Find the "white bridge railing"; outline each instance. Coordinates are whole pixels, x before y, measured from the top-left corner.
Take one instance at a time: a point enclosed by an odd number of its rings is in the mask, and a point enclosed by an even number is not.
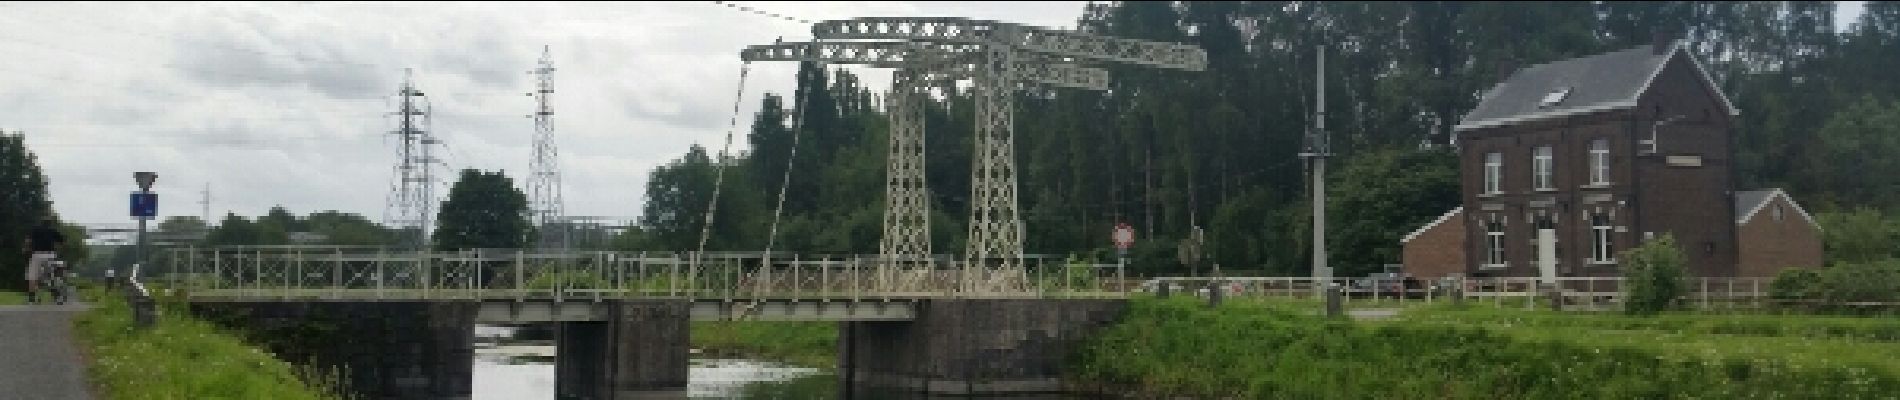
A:
[[[979,298],[1124,297],[1121,266],[1113,264],[1071,263],[1055,257],[1027,256],[1020,269],[999,269],[946,258],[890,260],[873,256],[804,256],[792,254],[616,252],[579,251],[550,253],[510,250],[486,250],[451,252],[417,252],[365,247],[244,246],[173,249],[159,256],[158,273],[149,278],[200,299],[287,301],[308,299],[417,300],[593,300],[635,298],[665,298],[747,300],[863,300],[966,297]]]

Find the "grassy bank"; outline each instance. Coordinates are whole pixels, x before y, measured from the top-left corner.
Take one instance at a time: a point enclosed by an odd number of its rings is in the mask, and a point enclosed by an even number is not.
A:
[[[26,297],[24,293],[20,292],[4,291],[0,291],[0,305],[14,305],[25,304]]]
[[[94,290],[87,293],[94,307],[76,320],[75,331],[90,357],[89,373],[101,396],[110,399],[337,399],[323,384],[312,385],[302,378],[298,368],[240,340],[239,336],[192,317],[181,309],[163,309],[154,327],[134,330],[131,311],[122,299],[102,296],[103,292]]]
[[[1633,321],[1621,316],[1523,314],[1530,323],[1517,323],[1511,311],[1476,308],[1468,311],[1445,308],[1409,311],[1420,314],[1381,322],[1327,321],[1283,304],[1234,301],[1212,310],[1191,299],[1154,300],[1135,300],[1126,319],[1093,338],[1070,364],[1077,380],[1118,388],[1136,388],[1154,395],[1254,398],[1768,398],[1879,398],[1900,392],[1900,346],[1880,336],[1882,322],[1822,319],[1817,324],[1855,330],[1853,334],[1814,334],[1798,327],[1760,328],[1772,324],[1798,325],[1810,319],[1801,317],[1745,319],[1723,324],[1720,316],[1667,316],[1660,322]],[[1742,329],[1740,334],[1716,333]]]
[[[716,356],[740,356],[761,358],[792,363],[804,366],[829,369],[836,366],[836,348],[838,337],[837,322],[807,322],[707,321],[691,323],[691,346]]]

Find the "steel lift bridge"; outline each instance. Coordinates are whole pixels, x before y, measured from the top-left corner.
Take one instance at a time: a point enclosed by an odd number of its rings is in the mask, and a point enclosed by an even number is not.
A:
[[[1033,85],[1106,91],[1110,74],[1090,64],[1121,63],[1198,72],[1206,68],[1206,52],[1194,45],[1126,39],[1001,22],[953,18],[874,17],[818,22],[813,28],[814,41],[751,46],[741,52],[743,61],[792,61],[864,65],[893,69],[893,87],[888,97],[890,129],[886,206],[880,252],[879,280],[900,279],[939,267],[933,262],[928,220],[929,206],[925,180],[924,104],[934,89],[970,79],[976,106],[969,231],[959,291],[967,293],[1019,292],[1025,289],[1023,227],[1018,205],[1014,142],[1014,92]]]

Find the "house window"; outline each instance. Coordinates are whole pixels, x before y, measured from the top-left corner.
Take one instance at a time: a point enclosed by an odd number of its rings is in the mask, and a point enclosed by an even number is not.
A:
[[[1783,210],[1782,206],[1779,204],[1775,204],[1772,210],[1772,216],[1773,220],[1778,222],[1782,221],[1784,217]]]
[[[1591,215],[1591,246],[1592,250],[1591,259],[1592,263],[1610,263],[1614,262],[1611,234],[1613,230],[1610,219],[1607,214],[1596,213]]]
[[[1535,147],[1533,156],[1534,184],[1536,189],[1554,189],[1553,176],[1553,161],[1552,148],[1548,146]]]
[[[1486,224],[1486,233],[1487,237],[1486,246],[1486,256],[1485,263],[1487,266],[1500,267],[1505,263],[1504,250],[1504,227],[1502,223],[1498,222],[1490,222]]]
[[[1590,151],[1590,183],[1593,185],[1605,185],[1609,184],[1610,167],[1609,164],[1609,147],[1607,139],[1596,139],[1591,142]]]
[[[1502,192],[1500,187],[1502,162],[1501,153],[1493,152],[1486,154],[1484,168],[1485,174],[1484,193],[1489,194],[1498,194]]]

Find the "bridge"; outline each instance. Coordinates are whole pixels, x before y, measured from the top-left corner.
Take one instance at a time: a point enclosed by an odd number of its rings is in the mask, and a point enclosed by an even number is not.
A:
[[[171,249],[160,256],[154,281],[188,294],[191,302],[218,303],[327,302],[453,302],[478,304],[475,323],[521,323],[607,321],[610,302],[668,300],[690,303],[692,320],[893,321],[913,319],[918,303],[934,299],[1123,299],[1129,289],[1122,264],[1070,262],[1058,256],[1026,255],[1023,268],[1003,271],[962,267],[964,263],[947,256],[932,257],[924,269],[913,259],[896,260],[876,255],[819,256],[758,253],[679,253],[587,251],[479,250],[451,252],[417,252],[378,247],[310,246],[292,245]]]
[[[696,252],[638,253],[504,250],[437,252],[360,248],[249,247],[181,250],[168,253],[153,280],[187,293],[195,311],[235,317],[255,327],[311,327],[298,354],[311,354],[319,365],[346,366],[349,385],[360,395],[375,398],[466,398],[469,394],[474,323],[559,323],[556,396],[594,399],[678,397],[687,383],[688,331],[693,320],[795,320],[840,322],[840,374],[849,386],[865,384],[956,396],[1060,391],[1061,359],[1069,345],[1121,315],[1127,286],[1120,267],[1027,255],[1016,193],[1014,96],[1018,90],[1038,86],[1094,90],[1108,88],[1108,62],[1195,72],[1206,68],[1206,53],[1192,45],[1104,37],[1087,33],[958,18],[860,18],[814,23],[812,41],[751,46],[740,52],[739,99],[752,61],[854,64],[895,69],[888,113],[891,124],[883,234],[877,256],[819,256],[773,252],[792,168],[786,168],[764,251],[751,253],[706,252],[726,166],[718,168]],[[940,256],[931,251],[922,104],[934,91],[969,80],[975,101],[969,227],[963,258]],[[417,224],[400,227],[426,238],[427,212]],[[794,156],[803,118],[791,129]],[[733,141],[729,129],[722,160]]]
[[[273,351],[312,355],[319,366],[346,366],[352,389],[371,398],[463,398],[469,393],[475,324],[557,324],[557,392],[564,398],[675,398],[687,384],[690,321],[824,321],[841,323],[840,364],[852,383],[948,394],[992,394],[1059,391],[1060,348],[1113,321],[1124,308],[1129,285],[1121,265],[1075,262],[1052,256],[1024,256],[1020,268],[972,268],[946,255],[928,259],[757,253],[694,253],[498,250],[419,252],[375,247],[239,246],[175,249],[159,254],[145,280],[185,296],[196,313],[241,318],[240,323],[264,329],[313,326],[315,338],[297,348]]]

